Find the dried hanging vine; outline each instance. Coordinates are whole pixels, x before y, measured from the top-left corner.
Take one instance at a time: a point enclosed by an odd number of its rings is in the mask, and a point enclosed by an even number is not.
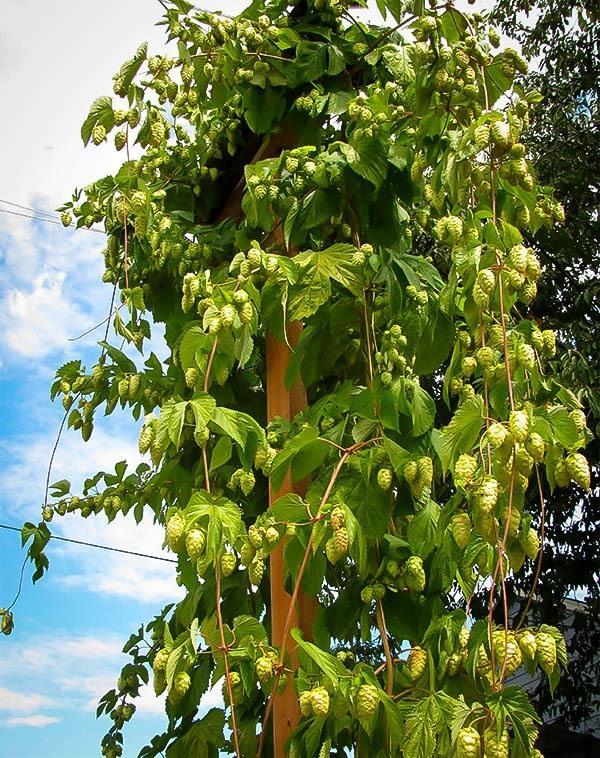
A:
[[[152,459],[127,475],[125,462],[86,481],[82,495],[72,495],[68,481],[56,483],[43,519],[67,512],[153,518],[165,526],[165,544],[178,556],[178,580],[186,596],[132,636],[125,648],[133,658],[98,708],[115,722],[102,742],[106,758],[122,755],[122,726],[133,716],[135,698],[151,673],[157,695],[167,691],[168,729],[142,750],[140,756],[218,755],[220,749],[240,756],[271,755],[269,721],[276,692],[292,677],[302,717],[289,742],[289,755],[308,757],[353,749],[355,756],[534,756],[538,720],[523,689],[505,683],[518,668],[542,669],[555,687],[566,661],[565,644],[555,628],[509,628],[505,577],[537,557],[542,546],[524,506],[524,493],[544,475],[553,486],[589,488],[589,467],[580,450],[590,438],[579,402],[546,369],[555,352],[555,334],[526,316],[543,270],[521,234],[562,223],[563,213],[550,188],[538,185],[520,139],[538,93],[520,91],[512,80],[527,64],[511,49],[498,50],[499,37],[480,15],[465,15],[448,3],[426,10],[422,2],[377,2],[392,27],[376,27],[352,18],[347,1],[313,0],[301,4],[259,0],[235,19],[203,12],[183,0],[166,1],[164,23],[175,53],[149,56],[143,45],[114,78],[115,98],[98,98],[82,128],[83,141],[102,144],[112,130],[118,151],[135,140],[142,155],[78,193],[62,209],[65,224],[104,223],[107,235],[105,280],[118,286],[128,317],[114,314],[115,333],[141,353],[152,325],[164,324],[169,359],[149,355],[143,366],[104,339],[100,361],[88,372],[78,360],[59,368],[52,392],[68,410],[68,425],[90,438],[95,413],[123,406],[142,422],[139,451]],[[291,421],[265,421],[265,336],[286,340],[285,323],[304,325],[288,370],[290,384],[300,378],[308,393],[308,407]],[[270,602],[265,573],[271,551],[283,543],[288,589],[296,599],[300,589],[319,600],[312,643],[288,622],[279,650],[270,639]],[[477,621],[465,611],[448,611],[448,597],[469,599],[483,587],[489,588],[490,616]],[[46,567],[47,525],[25,525],[38,578]],[[294,480],[311,479],[305,496],[285,495],[268,509],[268,481],[275,490],[289,471]],[[198,715],[202,694],[222,682],[225,707]],[[493,623],[497,603],[504,608],[504,626]]]

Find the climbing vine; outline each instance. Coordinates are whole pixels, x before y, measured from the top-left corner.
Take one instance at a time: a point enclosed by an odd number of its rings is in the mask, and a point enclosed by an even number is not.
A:
[[[166,691],[167,730],[141,751],[140,756],[271,756],[273,704],[288,685],[296,692],[301,719],[289,738],[288,755],[447,756],[540,756],[535,746],[538,718],[522,688],[506,681],[519,669],[542,670],[554,688],[566,663],[565,643],[555,628],[510,627],[504,581],[528,561],[542,561],[543,542],[524,507],[526,490],[542,491],[541,476],[553,486],[590,486],[588,464],[580,450],[590,438],[578,398],[548,373],[556,335],[527,316],[543,270],[521,234],[562,223],[564,214],[550,187],[539,186],[520,140],[538,93],[521,91],[512,80],[528,64],[478,15],[465,15],[450,3],[377,1],[385,27],[354,19],[347,0],[256,1],[237,18],[207,13],[182,0],[169,0],[163,20],[172,52],[149,56],[144,44],[114,77],[114,96],[96,99],[81,131],[85,143],[101,144],[111,136],[128,157],[118,172],[86,187],[61,208],[65,225],[103,223],[107,236],[104,280],[117,288],[121,306],[110,315],[121,349],[105,339],[93,368],[72,360],[58,370],[51,396],[63,399],[68,425],[89,440],[97,413],[126,407],[140,424],[139,448],[146,461],[128,473],[126,462],[90,478],[78,495],[65,480],[54,484],[39,527],[25,527],[38,578],[48,565],[43,551],[53,514],[156,520],[165,527],[165,544],[177,558],[177,581],[186,594],[133,635],[124,648],[133,658],[98,708],[114,722],[101,744],[106,758],[122,755],[123,726],[133,716],[139,689],[151,679],[157,696]],[[296,629],[289,613],[279,642],[271,637],[270,555],[283,554],[285,587],[293,599],[315,598],[311,629]],[[307,405],[290,419],[267,415],[270,346],[274,341],[291,347],[286,382],[306,390]],[[162,324],[170,356],[163,361],[144,352],[145,342]],[[224,707],[199,714],[202,695],[213,686],[222,686]],[[489,617],[474,619],[469,600],[484,588],[489,594]],[[494,622],[496,607],[503,608],[504,624]]]

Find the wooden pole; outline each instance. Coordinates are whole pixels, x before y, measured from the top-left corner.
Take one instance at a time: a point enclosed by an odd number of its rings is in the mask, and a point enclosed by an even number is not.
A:
[[[285,377],[291,354],[288,345],[271,335],[266,335],[266,375],[267,417],[269,421],[278,416],[290,420],[307,405],[306,392],[299,379],[289,390],[286,386]],[[270,555],[271,634],[273,645],[281,645],[287,615],[292,597],[284,590],[284,571],[283,548],[280,544]],[[286,758],[285,742],[299,721],[300,713],[296,695],[290,679],[284,691],[274,695],[272,720],[273,738],[273,758]],[[305,639],[312,639],[312,629],[316,614],[316,601],[300,591],[292,619],[292,628],[297,627],[301,629]],[[296,145],[293,133],[287,127],[283,129],[262,145],[252,162],[276,156],[283,149]],[[230,194],[219,215],[219,220],[229,217],[240,217],[244,187],[242,178]],[[275,491],[269,486],[269,506],[279,497],[290,492],[304,494],[306,482],[293,484],[289,471],[281,486]],[[301,323],[293,322],[286,325],[289,346],[297,345],[302,328]],[[275,233],[276,238],[283,246],[284,240],[278,228]]]

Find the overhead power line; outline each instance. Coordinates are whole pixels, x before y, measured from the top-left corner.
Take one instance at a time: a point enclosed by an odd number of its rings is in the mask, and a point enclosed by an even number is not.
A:
[[[51,534],[50,539],[57,540],[82,546],[90,547],[139,557],[173,563],[177,563],[175,559],[170,559],[165,557],[142,553],[125,549],[108,546],[69,538],[62,537],[57,535]],[[21,533],[21,529],[15,526],[2,524],[0,522],[0,528]]]
[[[47,213],[38,211],[6,201],[0,200],[0,203],[5,203],[15,207],[19,207],[30,211],[31,209],[32,213],[26,213],[5,208],[0,207],[0,213],[3,213],[32,220],[56,225],[64,227],[61,221]],[[64,228],[70,228],[78,231],[81,230],[98,233],[103,235],[106,233],[100,229],[83,226],[84,227],[76,227],[73,225]],[[38,215],[42,213],[45,215]]]

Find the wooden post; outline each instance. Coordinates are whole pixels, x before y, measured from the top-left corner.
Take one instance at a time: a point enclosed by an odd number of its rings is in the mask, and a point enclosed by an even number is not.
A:
[[[290,357],[289,346],[270,335],[266,335],[266,375],[267,413],[268,421],[277,416],[290,420],[307,405],[306,392],[299,380],[288,390],[285,383],[285,376]],[[273,644],[277,646],[281,644],[287,615],[292,597],[284,590],[284,572],[283,549],[279,545],[270,555],[271,633]],[[289,681],[283,693],[274,695],[272,719],[273,741],[273,758],[286,758],[285,742],[300,719],[300,712],[293,686]],[[301,629],[306,639],[312,639],[312,628],[316,615],[316,601],[300,591],[293,617],[291,628],[297,627]],[[290,128],[284,127],[262,145],[251,162],[276,156],[283,149],[292,147],[297,143]],[[238,218],[241,214],[241,205],[244,189],[244,179],[240,178],[221,210],[219,220],[230,217]],[[292,492],[304,493],[305,483],[293,484],[289,471],[280,487],[276,492],[269,488],[269,505],[283,495]],[[302,328],[300,322],[286,324],[288,342],[292,347],[297,344]],[[283,244],[281,232],[277,229],[276,238]]]
[[[293,418],[296,413],[306,407],[306,394],[303,385],[298,381],[288,390],[285,385],[285,375],[290,357],[290,350],[286,344],[268,335],[266,348],[267,368],[267,411],[269,420],[277,416],[287,419]],[[272,640],[277,647],[281,644],[286,620],[292,597],[284,590],[284,572],[283,549],[280,544],[270,555],[270,585]],[[273,734],[273,758],[285,758],[285,741],[299,720],[300,715],[296,693],[290,680],[283,694],[274,695],[272,724]],[[300,627],[306,639],[312,639],[312,627],[316,614],[316,603],[300,591],[296,608],[293,613],[291,627]],[[269,492],[270,504],[283,495],[292,492],[302,494],[306,486],[302,483],[293,485],[289,471],[280,487],[276,492],[271,487]],[[287,325],[288,342],[292,347],[297,343],[301,330],[301,324],[295,322]]]

